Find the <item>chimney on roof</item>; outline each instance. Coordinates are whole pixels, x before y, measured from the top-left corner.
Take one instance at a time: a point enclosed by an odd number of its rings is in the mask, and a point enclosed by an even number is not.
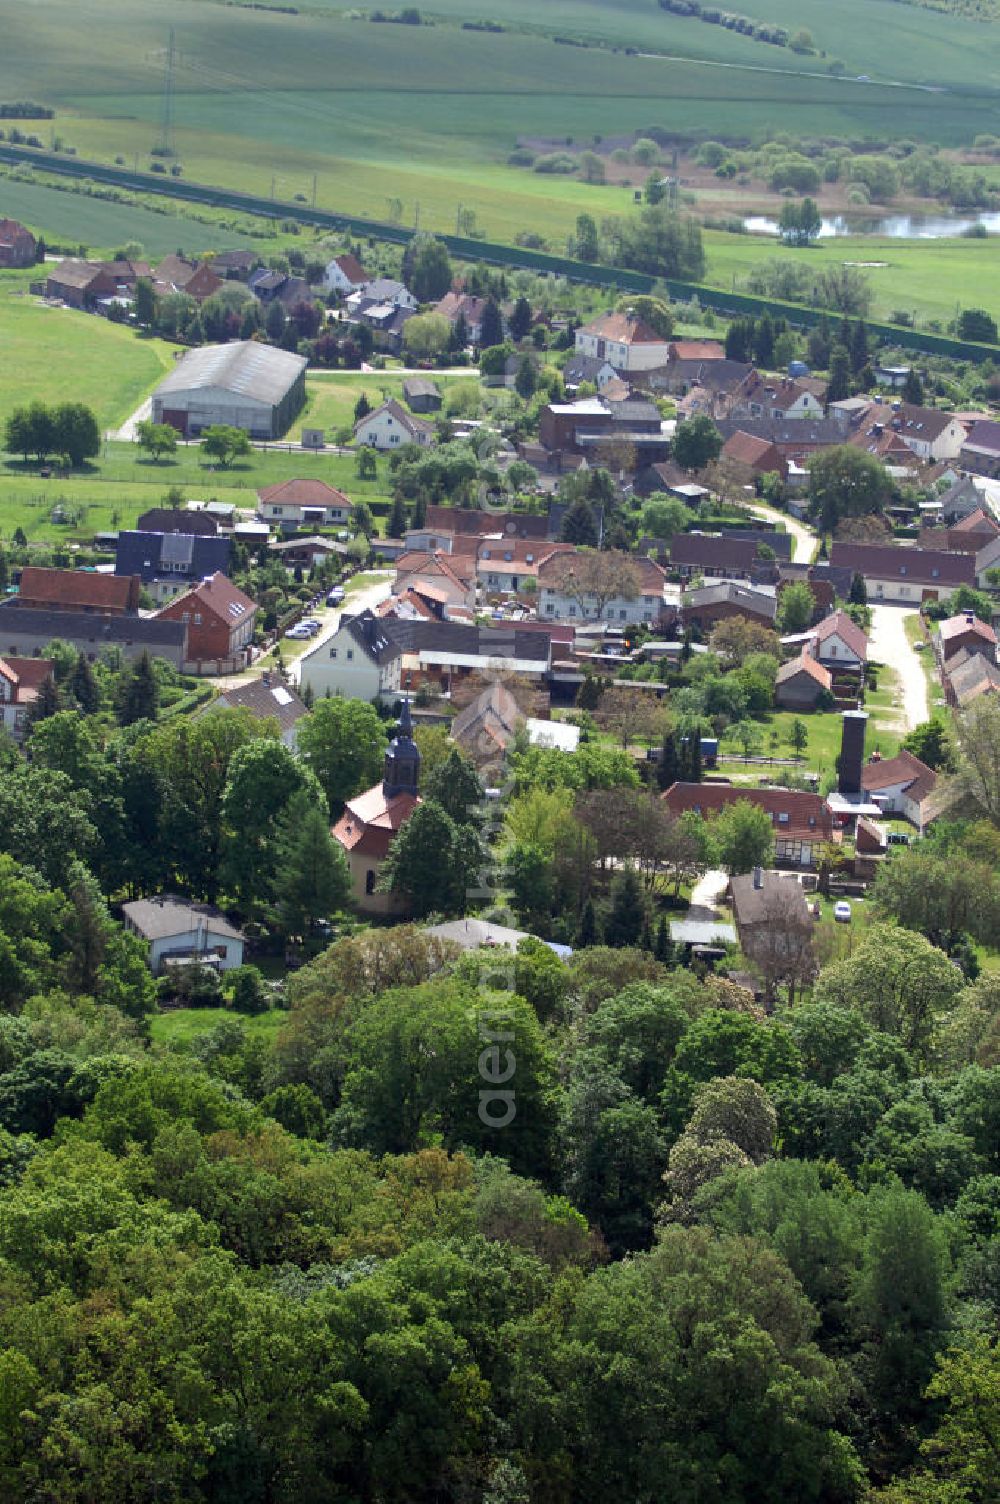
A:
[[[967,625],[972,626],[974,625],[975,617],[973,612],[970,610],[966,612],[966,621]]]
[[[861,793],[861,779],[868,714],[862,711],[844,711],[842,717],[842,743],[838,763],[838,791],[844,795],[857,795]]]
[[[753,868],[752,876],[754,889],[761,890],[763,886],[763,868],[758,865]]]

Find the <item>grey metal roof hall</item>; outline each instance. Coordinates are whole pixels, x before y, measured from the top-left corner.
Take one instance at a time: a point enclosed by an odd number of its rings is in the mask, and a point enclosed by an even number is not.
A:
[[[155,396],[161,397],[176,393],[220,388],[264,403],[279,404],[308,364],[304,357],[253,341],[241,341],[226,344],[206,346],[188,351],[156,388]]]

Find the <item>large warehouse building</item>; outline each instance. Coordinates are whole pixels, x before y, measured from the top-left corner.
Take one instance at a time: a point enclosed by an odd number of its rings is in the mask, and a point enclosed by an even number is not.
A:
[[[169,424],[185,437],[196,437],[207,427],[220,423],[241,428],[257,439],[273,439],[282,436],[304,403],[306,358],[253,341],[244,341],[203,347],[187,352],[169,375],[157,386],[152,399],[152,421]]]

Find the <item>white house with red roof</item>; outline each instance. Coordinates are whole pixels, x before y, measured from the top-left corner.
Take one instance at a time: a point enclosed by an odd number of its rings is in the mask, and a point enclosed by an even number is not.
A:
[[[875,754],[862,768],[861,783],[863,792],[886,813],[900,814],[909,821],[921,832],[933,816],[931,799],[937,784],[937,774],[913,754],[903,749],[894,758],[884,759]]]
[[[344,493],[323,480],[315,477],[289,479],[260,489],[257,493],[258,500],[257,515],[261,520],[283,528],[306,526],[313,527],[347,523],[350,518],[353,503]]]
[[[575,348],[578,354],[608,362],[618,374],[649,370],[665,365],[669,355],[670,343],[657,333],[643,320],[627,312],[606,312],[576,331]]]
[[[379,783],[346,801],[342,816],[333,827],[332,834],[345,853],[350,870],[353,902],[363,912],[374,915],[397,916],[405,912],[406,902],[400,895],[376,892],[382,868],[394,838],[421,802],[418,792],[420,753],[413,739],[409,702],[404,700],[396,735],[386,749],[383,777]]]
[[[9,656],[0,658],[0,726],[19,744],[23,738],[31,705],[37,698],[41,685],[54,672],[54,663],[52,659]]]
[[[822,664],[834,667],[848,667],[856,669],[863,667],[867,663],[868,637],[846,612],[836,611],[823,619],[811,632],[812,651],[816,659]]]
[[[346,297],[367,284],[370,278],[357,257],[349,253],[345,253],[330,260],[324,269],[323,286],[328,293],[336,293]]]

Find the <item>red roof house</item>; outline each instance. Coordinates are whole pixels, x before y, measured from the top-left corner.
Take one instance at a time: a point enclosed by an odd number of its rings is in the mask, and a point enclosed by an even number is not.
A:
[[[223,574],[218,571],[187,592],[170,602],[156,613],[158,617],[185,623],[188,628],[188,659],[201,665],[215,661],[219,664],[246,659],[253,637],[254,619],[258,608],[255,602],[240,590]]]

